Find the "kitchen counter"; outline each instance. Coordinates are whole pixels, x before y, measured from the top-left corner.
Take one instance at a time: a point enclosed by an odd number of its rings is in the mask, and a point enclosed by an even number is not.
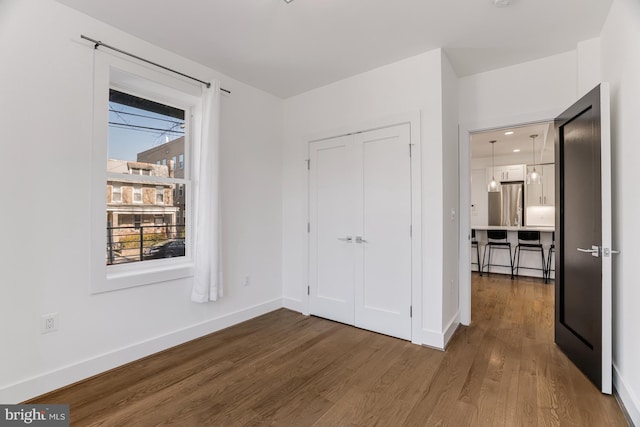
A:
[[[521,230],[526,231],[554,232],[556,227],[550,226],[552,227],[546,226],[521,226],[523,227],[517,226],[473,226],[470,228],[477,230],[498,230],[517,231]]]
[[[518,231],[540,231],[540,242],[543,246],[545,262],[547,258],[549,248],[552,243],[552,234],[555,230],[555,227],[541,226],[526,226],[522,227],[512,226],[472,226],[471,229],[476,230],[476,238],[479,247],[481,262],[484,254],[484,248],[487,242],[487,236],[486,231],[491,230],[507,230],[507,241],[511,243],[511,257],[513,257],[518,241]],[[541,268],[540,254],[528,251],[522,251],[521,255],[519,275],[533,277],[543,277],[542,271],[529,269],[530,268]],[[504,250],[495,250],[492,259],[492,263],[509,266],[508,252]],[[491,267],[491,273],[510,274],[510,267],[497,267]],[[474,263],[476,259],[475,248],[472,248],[471,258]],[[472,271],[478,271],[477,266],[472,264]],[[552,278],[555,276],[552,272]]]

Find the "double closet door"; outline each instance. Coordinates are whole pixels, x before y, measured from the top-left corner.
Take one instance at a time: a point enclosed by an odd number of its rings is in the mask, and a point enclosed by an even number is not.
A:
[[[412,259],[411,228],[411,189],[410,128],[407,124],[310,143],[310,270],[309,293],[310,314],[404,339],[411,339],[411,263]]]

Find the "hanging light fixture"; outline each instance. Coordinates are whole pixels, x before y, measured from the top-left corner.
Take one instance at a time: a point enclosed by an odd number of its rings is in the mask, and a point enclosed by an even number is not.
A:
[[[491,140],[493,141],[489,141],[491,145],[492,149],[492,178],[488,185],[488,192],[499,192],[500,190],[501,184],[495,178],[494,154],[494,145],[496,141],[497,140]]]
[[[527,184],[541,184],[541,173],[537,172],[535,166],[536,166],[535,159],[535,140],[538,136],[537,134],[533,134],[529,136],[532,138],[533,148],[532,152],[533,158],[532,170],[527,173]]]

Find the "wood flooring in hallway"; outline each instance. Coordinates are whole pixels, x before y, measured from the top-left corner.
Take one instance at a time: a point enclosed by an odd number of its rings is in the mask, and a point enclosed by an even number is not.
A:
[[[470,327],[460,327],[445,352],[415,345],[408,342],[282,309],[124,366],[36,399],[29,403],[69,403],[71,410],[71,425],[140,426],[172,425],[187,426],[578,426],[626,426],[627,422],[613,397],[601,394],[568,360],[553,342],[553,287],[535,279],[510,280],[508,276],[493,275],[473,276],[473,321]]]

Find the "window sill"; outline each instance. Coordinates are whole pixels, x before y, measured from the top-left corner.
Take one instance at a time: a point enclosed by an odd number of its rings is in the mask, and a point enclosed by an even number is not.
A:
[[[94,284],[93,293],[100,293],[140,286],[164,282],[192,277],[194,273],[194,263],[190,260],[163,259],[161,260],[145,261],[143,266],[139,263],[124,265],[107,267],[106,272],[106,276],[101,284]]]

